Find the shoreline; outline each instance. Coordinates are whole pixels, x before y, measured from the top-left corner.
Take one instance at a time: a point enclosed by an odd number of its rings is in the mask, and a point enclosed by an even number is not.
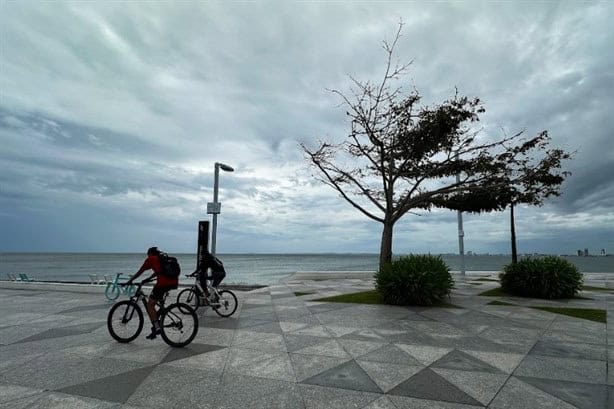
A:
[[[286,284],[299,281],[352,280],[367,280],[372,279],[375,273],[374,271],[299,271],[281,278],[277,284],[221,284],[218,288],[248,292],[280,284]],[[91,282],[81,281],[38,280],[28,282],[0,279],[0,288],[25,290],[56,291],[91,293],[100,293],[105,291],[107,284],[92,284]],[[614,288],[614,272],[605,273],[601,272],[582,273],[586,282],[605,284],[605,288]],[[483,271],[479,270],[467,271],[464,277],[459,271],[453,270],[449,272],[456,278],[462,279],[497,278],[499,271]],[[178,288],[189,288],[192,284],[179,283]],[[144,288],[152,288],[152,286],[144,286]]]

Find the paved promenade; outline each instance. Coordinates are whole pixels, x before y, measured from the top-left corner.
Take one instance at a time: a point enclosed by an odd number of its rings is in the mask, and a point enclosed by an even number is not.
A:
[[[485,305],[496,298],[475,296],[496,284],[488,282],[459,282],[450,302],[462,308],[410,308],[376,305],[342,304],[310,301],[319,297],[371,289],[373,284],[360,278],[317,281],[292,281],[250,292],[240,293],[240,310],[233,318],[221,319],[208,311],[201,316],[201,326],[195,342],[183,349],[171,349],[160,339],[148,341],[145,332],[131,344],[117,344],[107,333],[106,316],[111,304],[101,294],[71,292],[13,289],[6,283],[0,290],[0,408],[353,408],[384,409],[421,408],[577,408],[594,409],[614,407],[607,394],[614,396],[614,377],[607,372],[607,341],[614,341],[605,324],[558,315],[526,307],[532,301],[517,299],[511,301],[526,306],[503,306]],[[565,306],[608,308],[608,292],[584,293],[593,300],[574,300]],[[554,305],[558,303],[541,301],[533,304]]]

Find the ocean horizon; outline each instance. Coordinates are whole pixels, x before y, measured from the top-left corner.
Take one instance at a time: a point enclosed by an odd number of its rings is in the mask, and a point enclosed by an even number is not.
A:
[[[226,283],[243,284],[275,284],[285,277],[300,271],[377,271],[379,254],[371,253],[218,253],[218,257],[223,261],[227,272]],[[76,281],[89,282],[89,275],[96,274],[100,279],[103,275],[114,276],[118,273],[123,273],[123,277],[128,277],[138,270],[145,257],[144,253],[88,252],[0,252],[0,278],[6,280],[9,274],[25,273],[38,280],[51,281]],[[511,262],[511,254],[474,254],[464,256],[466,271],[498,271]],[[560,255],[576,266],[581,272],[602,273],[614,273],[614,256],[586,256]],[[196,253],[171,253],[178,258],[182,271],[182,282],[186,283],[190,281],[185,275],[194,271],[196,262]],[[441,256],[451,270],[456,271],[460,270],[461,258],[458,254],[430,253]],[[529,254],[533,256],[542,256],[542,254]],[[530,256],[523,253],[520,257]]]

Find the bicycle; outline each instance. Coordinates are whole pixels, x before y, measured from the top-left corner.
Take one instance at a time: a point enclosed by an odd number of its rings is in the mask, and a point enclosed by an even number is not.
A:
[[[111,282],[107,284],[105,291],[105,296],[109,301],[113,301],[119,297],[122,292],[130,297],[134,295],[136,288],[134,285],[126,286],[122,286],[119,282],[119,277],[124,273],[117,273],[116,277]]]
[[[151,276],[137,284],[135,294],[128,300],[123,300],[113,305],[109,312],[107,319],[107,327],[111,336],[120,343],[129,343],[138,337],[143,329],[144,319],[143,312],[138,303],[141,301],[146,311],[147,297],[141,289],[144,284],[152,281],[155,276]],[[198,331],[198,318],[194,309],[188,305],[180,303],[175,303],[165,307],[166,293],[164,297],[157,305],[157,312],[160,323],[162,339],[169,345],[173,347],[184,347],[192,342]]]
[[[192,287],[182,290],[177,297],[177,302],[186,304],[196,310],[201,306],[210,307],[219,315],[223,317],[230,317],[236,311],[238,304],[236,295],[230,290],[218,290],[209,283],[212,277],[207,277],[207,291],[204,290],[200,284],[196,272],[185,276],[190,278],[195,277],[195,283]]]

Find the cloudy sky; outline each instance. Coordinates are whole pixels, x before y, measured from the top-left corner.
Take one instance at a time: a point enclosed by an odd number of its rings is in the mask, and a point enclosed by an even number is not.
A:
[[[462,94],[480,97],[485,103],[484,132],[549,131],[555,145],[578,153],[565,167],[573,173],[563,185],[563,195],[540,208],[519,208],[516,215],[520,252],[574,253],[579,248],[614,253],[614,55],[612,47],[614,8],[610,2],[289,2],[48,2],[0,0],[0,251],[142,251],[154,243],[170,251],[195,252],[197,220],[207,219],[205,203],[212,200],[213,170],[216,160],[234,166],[235,173],[221,173],[218,251],[239,253],[332,252],[378,252],[381,227],[354,210],[331,189],[315,181],[298,144],[315,145],[319,139],[342,140],[349,128],[341,101],[327,89],[349,90],[349,75],[362,80],[379,80],[385,63],[381,41],[393,38],[400,18],[406,23],[397,49],[400,61],[414,60],[402,84],[419,88],[426,104],[440,102],[452,95],[456,86]],[[394,252],[457,252],[456,213],[437,211],[420,215],[406,215],[395,228]],[[509,253],[509,213],[505,212],[479,216],[465,215],[465,249],[476,252]]]

